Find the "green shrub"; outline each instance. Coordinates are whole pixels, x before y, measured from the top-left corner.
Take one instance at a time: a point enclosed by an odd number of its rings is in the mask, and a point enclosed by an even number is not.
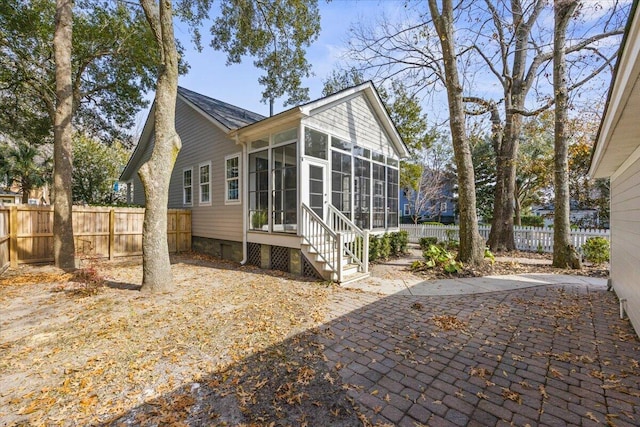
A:
[[[543,227],[544,225],[544,218],[541,216],[529,215],[527,216],[521,216],[520,221],[521,219],[521,225],[524,226],[539,227]]]
[[[586,260],[592,263],[597,265],[602,264],[609,261],[610,257],[610,246],[609,242],[606,238],[602,237],[592,237],[587,239],[582,248],[583,253]]]
[[[461,271],[464,265],[456,260],[453,254],[442,247],[437,245],[430,245],[423,253],[424,261],[415,261],[412,265],[412,269],[419,269],[440,267],[445,271],[449,273],[456,273]]]
[[[389,234],[390,248],[392,256],[400,256],[407,252],[408,242],[408,232],[403,230],[404,231],[394,232]]]
[[[431,225],[444,226],[444,224],[439,222],[428,221],[426,222],[421,222],[422,225]]]
[[[495,262],[495,257],[488,247],[486,247],[484,251],[484,258],[489,259],[489,260],[493,265]]]
[[[388,258],[391,252],[390,238],[388,234],[382,235],[370,235],[369,240],[369,262],[373,262],[379,260],[383,260]]]
[[[390,257],[391,251],[390,236],[386,233],[380,237],[379,240],[380,244],[379,245],[379,258],[382,259],[386,259]]]
[[[424,251],[424,250],[428,249],[430,245],[435,245],[439,242],[438,241],[437,237],[423,237],[419,239],[419,243],[420,249]]]

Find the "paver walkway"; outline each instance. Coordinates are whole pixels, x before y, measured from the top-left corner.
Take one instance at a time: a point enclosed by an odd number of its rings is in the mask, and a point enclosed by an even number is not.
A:
[[[586,278],[565,279],[572,276],[556,276],[553,283],[550,277],[525,277],[529,282],[537,280],[532,287],[520,287],[516,290],[445,296],[429,296],[405,289],[399,294],[384,296],[361,292],[338,293],[332,304],[332,318],[322,327],[319,335],[329,366],[337,372],[348,390],[347,394],[375,422],[404,426],[494,426],[498,425],[593,426],[599,425],[640,426],[640,343],[627,320],[620,320],[616,295],[606,291],[606,281]],[[485,287],[496,280],[486,280]],[[557,284],[541,286],[541,282]]]

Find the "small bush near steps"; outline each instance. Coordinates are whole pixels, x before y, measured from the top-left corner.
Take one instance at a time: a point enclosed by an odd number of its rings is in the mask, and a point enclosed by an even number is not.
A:
[[[412,270],[418,270],[429,269],[437,267],[441,268],[448,273],[457,273],[461,271],[463,267],[462,263],[455,260],[455,255],[441,246],[435,245],[430,245],[423,253],[424,261],[414,261],[411,266]]]
[[[403,231],[388,233],[378,236],[372,235],[369,239],[369,261],[372,262],[387,259],[391,256],[400,256],[407,252],[408,242],[408,232],[403,230]]]
[[[609,242],[606,238],[602,237],[589,237],[585,242],[582,247],[583,254],[585,259],[590,262],[596,265],[600,265],[605,263],[609,261],[610,257],[610,246]]]

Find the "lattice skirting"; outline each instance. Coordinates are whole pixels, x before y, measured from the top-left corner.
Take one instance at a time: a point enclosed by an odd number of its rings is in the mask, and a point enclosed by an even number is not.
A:
[[[313,278],[318,279],[323,279],[321,275],[317,272],[311,263],[309,262],[304,254],[301,255],[302,259],[302,275],[305,277]]]
[[[256,243],[247,243],[247,263],[254,266],[261,267],[261,249],[260,244]]]
[[[271,246],[271,269],[289,272],[290,266],[290,253],[289,248],[276,246]]]

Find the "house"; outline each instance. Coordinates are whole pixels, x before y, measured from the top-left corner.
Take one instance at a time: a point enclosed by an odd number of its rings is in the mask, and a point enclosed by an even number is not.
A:
[[[21,203],[22,197],[22,193],[10,190],[4,190],[0,189],[0,206],[5,205],[16,205]]]
[[[244,263],[306,275],[319,275],[328,280],[343,282],[368,275],[368,234],[398,230],[399,161],[408,155],[407,149],[387,113],[373,84],[368,82],[269,117],[263,116],[180,87],[176,107],[176,127],[183,144],[172,173],[169,192],[169,208],[188,208],[192,210],[192,249]],[[136,172],[151,153],[153,142],[153,106],[138,144],[120,179],[127,183],[128,202],[144,205],[143,189]]]
[[[575,201],[570,201],[570,223],[583,228],[596,228],[601,225],[599,224],[598,209],[580,208]],[[552,227],[554,223],[554,214],[555,212],[554,203],[544,205],[536,205],[532,206],[531,211],[532,215],[543,217],[544,225],[546,227]]]
[[[610,177],[610,213],[611,247],[610,277],[611,283],[620,301],[621,307],[627,314],[636,332],[640,334],[640,243],[640,122],[638,118],[640,114],[640,15],[636,0],[633,4],[626,31],[618,58],[602,121],[593,151],[589,175],[594,178]]]
[[[453,191],[454,181],[448,181],[443,188],[439,189],[437,193],[423,203],[419,202],[412,190],[402,190],[400,195],[401,224],[413,224],[417,215],[418,223],[429,222],[438,222],[444,224],[454,224],[456,207]],[[416,210],[416,199],[421,206]]]

